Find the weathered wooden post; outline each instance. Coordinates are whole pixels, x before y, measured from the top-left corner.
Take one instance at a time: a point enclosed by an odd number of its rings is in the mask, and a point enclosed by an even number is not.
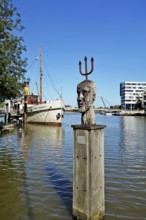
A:
[[[22,118],[20,117],[18,121],[18,126],[19,130],[22,130]]]
[[[24,103],[24,108],[23,121],[24,125],[26,125],[27,121],[27,102]]]
[[[10,114],[11,110],[11,102],[9,101],[7,101],[4,106],[4,113],[5,111],[4,116],[4,123],[7,124],[7,123],[11,123],[11,112]]]
[[[80,71],[82,75],[86,75],[86,80],[82,82],[77,85],[77,92],[78,96],[77,98],[79,110],[82,114],[81,121],[81,125],[72,125],[74,132],[74,154],[73,177],[73,215],[78,218],[84,220],[98,220],[103,218],[105,210],[104,187],[104,129],[105,125],[96,125],[95,113],[92,105],[96,97],[96,84],[92,81],[88,80],[87,75],[93,71],[93,58],[91,59],[92,65],[92,69],[88,74],[87,69],[87,59],[85,56],[85,67],[86,73],[82,74],[81,67],[81,62],[79,63]]]

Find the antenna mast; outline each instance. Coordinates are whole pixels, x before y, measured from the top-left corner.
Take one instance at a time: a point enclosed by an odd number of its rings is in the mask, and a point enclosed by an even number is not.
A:
[[[40,48],[40,104],[42,104],[42,74],[43,76],[42,71],[42,48]]]

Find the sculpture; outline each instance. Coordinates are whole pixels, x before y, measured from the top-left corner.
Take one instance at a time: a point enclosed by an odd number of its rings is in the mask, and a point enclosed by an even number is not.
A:
[[[93,71],[94,66],[93,65],[94,60],[95,59],[91,58],[91,63],[92,67],[90,72],[87,71],[87,59],[85,56],[85,73],[83,74],[81,68],[81,62],[79,62],[79,68],[81,75],[84,75],[86,76],[86,80],[83,81],[77,85],[77,100],[79,111],[80,112],[82,113],[81,120],[81,124],[86,125],[91,125],[96,124],[96,121],[94,109],[92,105],[96,98],[96,85],[93,81],[89,80],[88,79],[88,75],[92,73]]]

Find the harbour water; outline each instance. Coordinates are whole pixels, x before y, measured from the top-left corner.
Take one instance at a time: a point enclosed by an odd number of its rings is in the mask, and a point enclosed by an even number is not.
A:
[[[80,113],[66,113],[63,122],[62,128],[58,127],[50,127],[44,126],[28,125],[26,130],[19,131],[17,129],[13,132],[0,136],[0,220],[72,220],[72,177],[73,155],[73,131],[71,127],[72,124],[80,124]],[[102,124],[107,126],[104,131],[105,149],[105,205],[106,211],[104,220],[146,220],[146,117],[123,116],[105,116],[96,114],[97,124]]]

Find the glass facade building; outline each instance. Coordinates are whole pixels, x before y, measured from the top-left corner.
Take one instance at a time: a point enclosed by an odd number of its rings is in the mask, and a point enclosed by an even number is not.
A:
[[[121,106],[123,109],[127,109],[131,110],[135,108],[135,107],[138,102],[142,102],[141,103],[144,108],[146,108],[146,82],[124,82],[120,83],[120,90],[121,102]]]

